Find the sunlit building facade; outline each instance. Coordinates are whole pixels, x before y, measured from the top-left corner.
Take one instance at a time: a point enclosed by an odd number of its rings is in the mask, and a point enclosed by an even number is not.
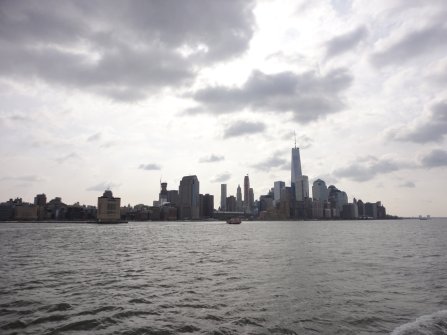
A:
[[[97,218],[98,222],[112,222],[120,220],[120,207],[121,199],[119,198],[113,197],[113,194],[111,190],[106,190],[101,197],[98,197],[98,203]]]

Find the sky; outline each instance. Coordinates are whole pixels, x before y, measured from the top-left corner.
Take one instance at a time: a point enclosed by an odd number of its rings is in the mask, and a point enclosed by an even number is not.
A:
[[[447,185],[447,4],[444,0],[378,0],[252,1],[242,0],[220,1],[196,0],[133,1],[49,0],[38,1],[2,0],[0,7],[0,202],[18,196],[31,203],[36,194],[45,193],[49,199],[59,196],[66,203],[96,204],[97,199],[107,187],[122,199],[122,204],[152,204],[158,197],[160,179],[168,183],[168,189],[177,189],[183,175],[198,175],[201,193],[215,194],[215,208],[220,203],[220,183],[227,183],[229,195],[233,195],[247,173],[256,198],[265,193],[280,179],[290,186],[290,161],[295,131],[297,145],[300,149],[303,174],[308,175],[311,185],[318,177],[346,192],[350,201],[355,197],[364,201],[382,201],[390,214],[405,216],[422,215],[447,216],[444,196]]]

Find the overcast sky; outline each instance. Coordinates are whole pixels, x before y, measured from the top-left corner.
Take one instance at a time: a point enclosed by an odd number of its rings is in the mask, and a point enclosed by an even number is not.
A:
[[[290,184],[290,150],[294,143],[293,130],[297,132],[297,144],[301,149],[302,169],[312,182],[318,177],[346,192],[349,198],[383,202],[390,214],[447,216],[444,196],[447,189],[447,6],[446,0],[246,1],[171,0],[99,1],[32,1],[2,0],[0,4],[0,172],[0,202],[16,196],[30,202],[37,193],[45,193],[49,199],[60,196],[65,203],[94,204],[107,186],[126,204],[152,204],[158,197],[160,179],[168,183],[168,189],[177,189],[182,175],[197,174],[201,193],[214,193],[216,209],[220,201],[220,183],[228,183],[228,194],[234,194],[248,172],[256,198],[268,191],[278,179]]]

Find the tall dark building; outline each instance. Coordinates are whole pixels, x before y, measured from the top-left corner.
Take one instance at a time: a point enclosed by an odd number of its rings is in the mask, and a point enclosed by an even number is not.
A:
[[[180,219],[200,219],[199,189],[199,182],[197,176],[193,175],[191,176],[184,176],[181,181],[179,187],[179,214]]]
[[[178,205],[179,203],[179,192],[176,190],[168,190],[167,193],[167,201],[173,205]]]
[[[236,198],[234,196],[230,196],[226,198],[226,203],[227,211],[230,212],[236,212],[237,208]]]
[[[379,218],[378,217],[377,212],[377,203],[372,203],[368,202],[366,203],[365,204],[365,216],[375,219]]]
[[[159,201],[160,205],[162,205],[167,202],[168,202],[168,197],[167,184],[168,183],[164,182],[160,184],[161,188],[159,195]]]
[[[248,205],[249,212],[251,213],[254,207],[254,193],[253,188],[249,188],[248,199],[249,200]]]
[[[377,204],[377,215],[378,219],[385,219],[386,217],[386,208],[382,205],[380,201],[378,201]]]
[[[237,211],[241,211],[243,210],[242,193],[240,185],[238,185],[237,190],[236,197],[237,207]]]
[[[244,200],[243,198],[244,205],[244,209],[246,212],[250,212],[250,207],[249,192],[250,186],[249,177],[247,174],[244,178]]]
[[[203,199],[201,213],[202,211],[201,216],[204,218],[209,218],[213,217],[214,211],[214,196],[209,194],[205,194],[204,196],[203,194]]]
[[[220,211],[225,211],[227,210],[226,206],[227,190],[227,184],[221,184],[221,200]]]
[[[357,203],[358,209],[358,213],[359,217],[362,217],[366,215],[365,210],[365,206],[362,200],[358,200]]]
[[[300,154],[299,148],[296,147],[296,142],[294,148],[292,148],[291,167],[291,186],[294,199],[296,196],[296,185],[297,181],[302,175],[301,165]]]
[[[39,194],[35,196],[34,200],[34,204],[38,206],[45,206],[47,202],[47,199],[45,194]]]

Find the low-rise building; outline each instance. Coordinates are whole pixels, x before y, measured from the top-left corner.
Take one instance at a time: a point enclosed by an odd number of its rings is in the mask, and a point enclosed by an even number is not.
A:
[[[121,220],[120,213],[120,205],[121,199],[113,197],[112,191],[106,190],[102,196],[98,197],[98,201],[97,220],[100,222],[113,222]]]
[[[18,221],[36,221],[38,218],[38,206],[29,204],[22,204],[20,205],[15,207],[14,210],[14,219]]]

